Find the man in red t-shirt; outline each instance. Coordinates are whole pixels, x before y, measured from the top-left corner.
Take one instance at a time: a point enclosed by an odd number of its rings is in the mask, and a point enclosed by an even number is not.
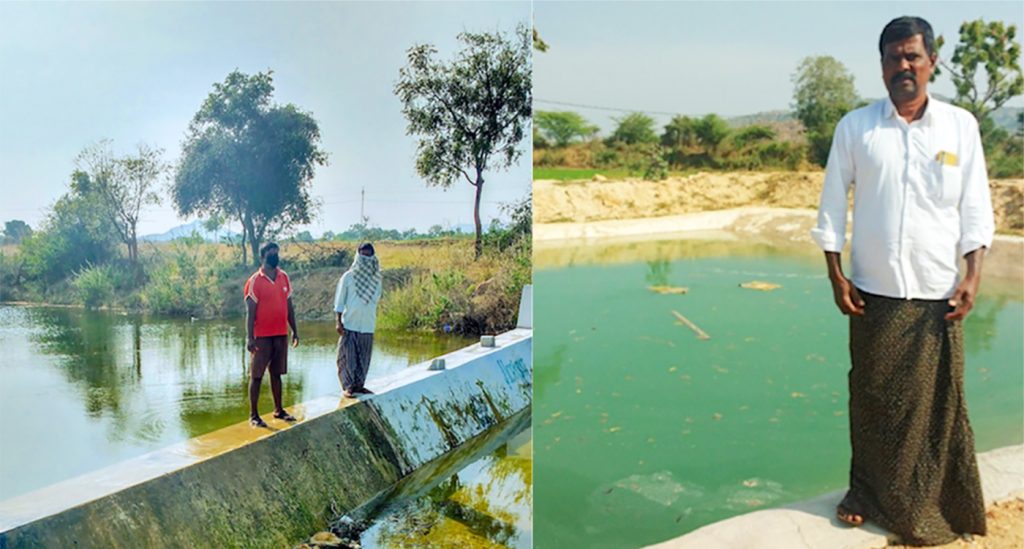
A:
[[[249,394],[250,406],[250,424],[256,427],[267,427],[257,411],[263,373],[269,366],[272,392],[275,408],[273,417],[287,421],[296,420],[282,408],[282,385],[281,376],[287,373],[288,329],[290,325],[292,336],[292,346],[296,347],[299,341],[291,295],[292,290],[288,276],[283,270],[277,268],[279,261],[279,246],[271,241],[260,249],[261,268],[248,279],[244,286],[244,294],[247,307],[247,348],[251,354]]]

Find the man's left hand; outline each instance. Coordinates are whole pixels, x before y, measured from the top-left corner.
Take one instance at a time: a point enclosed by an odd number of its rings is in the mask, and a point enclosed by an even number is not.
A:
[[[978,292],[979,282],[979,278],[975,277],[969,277],[961,281],[958,285],[953,296],[949,299],[949,304],[956,308],[951,312],[944,316],[947,321],[962,320],[966,317],[972,308]]]
[[[292,347],[294,348],[298,346],[299,344],[299,338],[297,334],[293,334],[292,337]]]

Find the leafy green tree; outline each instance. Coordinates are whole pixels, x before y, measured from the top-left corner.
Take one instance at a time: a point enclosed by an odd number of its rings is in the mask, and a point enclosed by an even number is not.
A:
[[[57,200],[42,223],[40,229],[24,240],[21,247],[25,260],[25,269],[28,276],[45,284],[54,283],[90,264],[96,265],[106,263],[115,257],[118,234],[107,216],[106,207],[96,193],[88,192],[89,179],[86,173],[78,171],[72,175],[71,189]]]
[[[675,116],[671,120],[664,128],[664,132],[661,136],[661,144],[665,147],[672,150],[685,151],[697,146],[697,139],[695,127],[697,121],[691,117],[685,116]]]
[[[822,166],[826,164],[835,127],[842,117],[857,106],[859,100],[855,89],[853,76],[842,63],[830,56],[805,57],[792,77],[794,85],[794,106],[797,118],[801,121],[807,132],[811,160]]]
[[[540,52],[546,52],[549,48],[548,44],[540,37],[538,30],[534,27],[532,31],[532,43],[534,49]]]
[[[23,240],[31,235],[33,231],[29,225],[22,220],[16,220],[5,221],[3,241],[6,244],[20,244]]]
[[[138,144],[135,153],[119,157],[113,154],[110,140],[102,140],[85,148],[76,159],[76,167],[86,175],[80,191],[97,194],[99,203],[105,206],[104,213],[127,249],[129,261],[134,268],[138,268],[138,251],[137,228],[142,208],[148,205],[160,204],[161,200],[156,188],[171,167],[162,160],[163,150],[143,143]]]
[[[531,33],[521,24],[511,37],[503,33],[460,33],[457,38],[464,46],[451,62],[436,60],[437,48],[428,44],[415,45],[407,51],[407,65],[400,70],[395,93],[403,105],[403,113],[408,121],[407,134],[418,136],[416,170],[430,185],[448,188],[461,178],[475,188],[474,213],[476,258],[482,253],[482,227],[479,210],[485,180],[484,173],[490,170],[507,169],[516,163],[522,154],[520,147],[532,115],[531,56]]]
[[[539,129],[544,137],[553,141],[556,146],[564,147],[575,140],[586,140],[594,136],[598,131],[598,127],[590,123],[583,117],[577,113],[569,111],[554,112],[550,111],[538,111],[534,118],[535,127]]]
[[[242,240],[243,262],[247,262],[245,244],[249,243],[254,262],[258,262],[258,251],[264,240],[291,226],[312,222],[318,204],[309,194],[316,166],[327,165],[327,154],[319,148],[320,132],[318,124],[311,114],[291,104],[283,105],[272,104],[273,84],[271,71],[250,76],[235,70],[223,82],[216,84],[189,125],[181,159],[174,178],[172,193],[178,213],[183,216],[219,214],[240,222],[243,228]]]
[[[775,130],[767,126],[757,125],[749,125],[740,129],[733,134],[731,139],[733,146],[736,150],[742,150],[752,145],[774,140],[776,136]]]
[[[955,104],[969,110],[980,123],[992,112],[1011,99],[1024,93],[1024,76],[1020,64],[1021,44],[1015,40],[1018,27],[997,21],[987,23],[981,19],[965,22],[959,28],[959,40],[948,63],[940,58],[940,68],[949,72],[956,89]],[[979,69],[984,70],[983,86],[979,84]],[[945,38],[941,36],[937,40],[937,46],[941,49]]]
[[[617,125],[615,130],[609,139],[609,143],[619,143],[630,145],[644,143],[654,143],[658,141],[658,137],[654,129],[655,125],[655,121],[650,117],[640,112],[634,112],[620,118],[615,118]]]
[[[694,131],[697,142],[702,146],[706,154],[710,157],[714,157],[716,154],[720,145],[730,133],[731,129],[726,121],[715,114],[709,114],[695,122]]]
[[[308,230],[306,231],[302,231],[294,235],[293,240],[297,242],[306,242],[304,243],[314,242],[314,238]]]

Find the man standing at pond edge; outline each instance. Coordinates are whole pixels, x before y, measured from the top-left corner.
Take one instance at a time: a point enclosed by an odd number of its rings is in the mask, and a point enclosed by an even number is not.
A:
[[[256,427],[268,427],[258,414],[258,403],[263,373],[269,368],[272,393],[275,407],[273,417],[287,421],[296,420],[282,408],[282,383],[281,376],[287,374],[288,332],[289,325],[292,333],[292,346],[296,347],[299,341],[291,295],[292,289],[288,275],[282,270],[277,268],[279,261],[279,246],[271,241],[260,248],[261,268],[248,279],[243,287],[247,312],[247,349],[251,355],[249,392],[250,408],[250,424]]]
[[[924,19],[903,16],[888,23],[879,40],[883,78],[890,97],[847,114],[836,127],[825,176],[817,225],[811,234],[824,253],[837,307],[850,318],[850,431],[852,454],[849,490],[837,509],[837,518],[856,527],[869,519],[899,535],[904,543],[934,545],[986,531],[984,504],[963,391],[964,359],[962,321],[970,311],[979,289],[983,254],[993,239],[994,222],[985,163],[976,119],[967,111],[929,97],[926,89],[937,63],[932,29]],[[854,185],[851,279],[844,277],[839,256],[845,241],[848,190]],[[966,275],[959,281],[959,257],[966,259]]]
[[[350,269],[343,274],[337,285],[335,297],[336,330],[339,335],[337,355],[338,376],[345,396],[350,398],[358,394],[373,394],[364,385],[372,353],[377,304],[382,294],[382,277],[378,259],[371,243],[365,243],[359,246],[357,254]]]

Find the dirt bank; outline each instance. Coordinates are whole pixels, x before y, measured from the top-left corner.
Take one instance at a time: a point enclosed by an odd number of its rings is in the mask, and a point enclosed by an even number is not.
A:
[[[545,180],[535,181],[533,186],[534,224],[542,224],[649,218],[745,207],[760,207],[817,209],[823,172],[705,172],[682,178],[672,178],[658,182],[635,180],[609,181],[578,181],[564,182]],[[991,185],[998,233],[1024,236],[1024,179],[992,180]]]
[[[958,549],[962,548],[981,549],[1018,549],[1024,546],[1024,500],[1019,497],[992,505],[986,511],[988,535],[976,537],[971,541],[958,540],[952,543],[936,547],[935,549]],[[911,549],[911,546],[888,546],[897,549]]]

